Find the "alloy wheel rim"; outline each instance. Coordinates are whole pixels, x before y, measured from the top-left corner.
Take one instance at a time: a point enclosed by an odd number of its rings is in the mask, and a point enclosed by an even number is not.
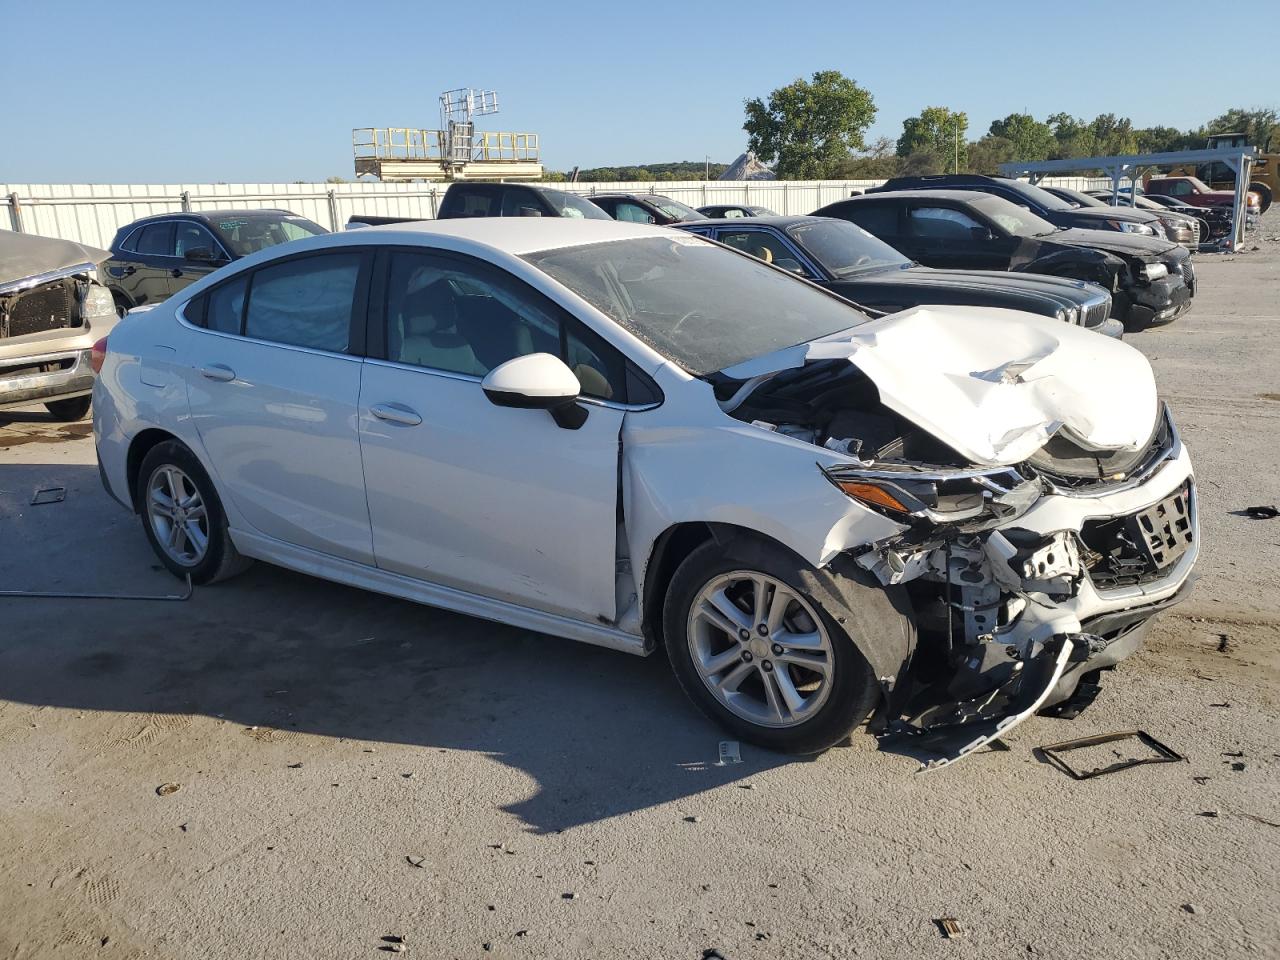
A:
[[[778,728],[793,727],[811,718],[828,700],[834,676],[834,656],[829,634],[809,602],[781,580],[756,571],[739,570],[720,575],[707,582],[691,604],[687,626],[688,645],[695,669],[716,700],[741,719],[763,726]]]
[[[172,465],[164,465],[154,472],[148,485],[147,498],[148,518],[157,542],[170,559],[183,566],[194,566],[202,560],[207,552],[209,543],[208,513],[199,491],[189,476],[179,468]]]

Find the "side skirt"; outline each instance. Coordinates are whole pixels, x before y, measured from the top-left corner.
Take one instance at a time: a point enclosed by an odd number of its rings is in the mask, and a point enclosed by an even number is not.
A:
[[[508,625],[643,656],[651,652],[643,638],[611,627],[593,624],[481,596],[446,586],[435,584],[327,555],[243,530],[232,529],[230,533],[237,549],[246,556],[335,582]]]

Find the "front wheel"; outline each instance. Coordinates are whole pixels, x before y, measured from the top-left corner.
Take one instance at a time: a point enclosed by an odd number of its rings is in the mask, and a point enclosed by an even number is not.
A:
[[[664,634],[668,655],[682,688],[704,712],[740,738],[770,749],[797,754],[818,753],[840,742],[866,718],[876,703],[879,688],[872,671],[849,637],[804,587],[806,565],[777,547],[753,551],[750,563],[736,558],[714,541],[694,550],[673,575],[664,610]]]
[[[224,512],[212,483],[197,459],[186,447],[174,440],[156,445],[145,457],[139,472],[136,500],[147,537],[160,560],[178,578],[189,576],[194,584],[207,584],[228,578],[247,568],[253,562],[239,555],[230,537]]]

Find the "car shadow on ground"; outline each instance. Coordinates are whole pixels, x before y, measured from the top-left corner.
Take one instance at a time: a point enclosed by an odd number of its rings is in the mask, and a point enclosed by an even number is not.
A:
[[[259,563],[235,580],[197,589],[187,602],[0,598],[0,699],[32,705],[117,713],[215,716],[247,728],[486,754],[535,780],[533,793],[504,807],[537,833],[553,832],[696,795],[782,765],[806,761],[742,745],[742,764],[717,766],[717,744],[728,736],[701,715],[683,695],[661,654],[643,659],[348,588]],[[176,593],[176,581],[157,570],[136,518],[106,497],[93,466],[56,464],[0,465],[0,488],[24,497],[30,484],[53,475],[69,491],[66,502],[37,508],[0,502],[0,586],[6,589]],[[73,552],[79,569],[70,579],[63,568]]]

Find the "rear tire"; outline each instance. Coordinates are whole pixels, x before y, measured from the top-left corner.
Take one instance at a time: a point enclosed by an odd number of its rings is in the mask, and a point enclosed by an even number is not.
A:
[[[83,419],[89,412],[92,399],[90,395],[46,402],[44,405],[51,416],[56,420],[62,422],[74,422]]]
[[[1273,200],[1272,190],[1266,184],[1255,182],[1251,182],[1249,186],[1249,190],[1258,194],[1260,202],[1260,212],[1265,214],[1272,204]]]
[[[663,613],[664,640],[672,667],[683,690],[705,714],[740,739],[787,754],[821,753],[844,739],[865,720],[879,699],[880,688],[872,669],[844,630],[806,588],[802,572],[814,571],[786,550],[769,544],[751,551],[751,560],[735,557],[731,546],[710,541],[692,552],[676,570],[669,587]],[[763,611],[755,609],[762,597]],[[734,635],[726,628],[737,625]]]
[[[140,467],[135,496],[146,535],[159,559],[177,578],[190,577],[194,584],[211,584],[231,577],[252,566],[252,561],[238,553],[229,535],[225,513],[210,478],[188,448],[176,441],[167,441],[157,445],[148,452]]]

